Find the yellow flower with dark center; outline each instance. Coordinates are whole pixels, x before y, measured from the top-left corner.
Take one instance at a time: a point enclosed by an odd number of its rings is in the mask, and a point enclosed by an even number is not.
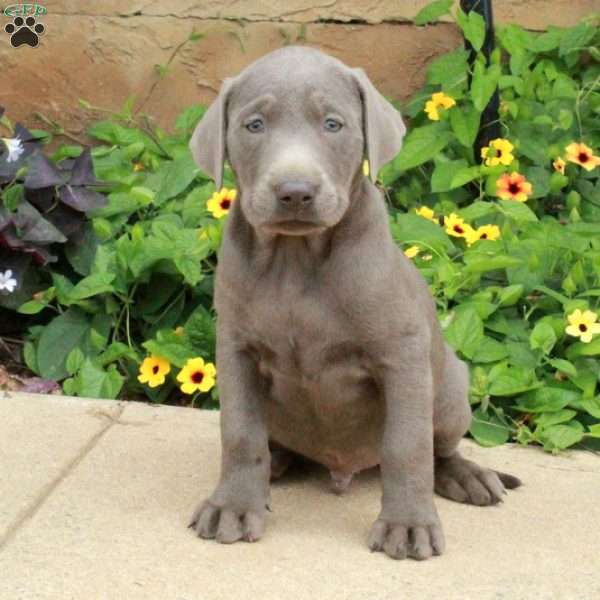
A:
[[[517,172],[510,173],[512,174],[505,173],[496,181],[496,195],[502,199],[508,199],[521,202],[525,202],[532,193],[532,187],[531,183],[527,181],[525,177]]]
[[[572,162],[581,166],[588,171],[592,170],[600,164],[600,157],[595,156],[591,148],[589,148],[586,144],[573,142],[566,147],[566,157],[567,161]]]
[[[215,385],[216,369],[214,364],[209,362],[205,363],[203,358],[198,357],[188,360],[177,376],[177,380],[181,383],[181,391],[191,395],[197,391],[204,392],[208,391]]]
[[[439,224],[437,219],[433,210],[426,206],[423,206],[415,210],[416,214],[435,223],[435,224]]]
[[[558,157],[552,164],[554,170],[564,175],[565,173],[566,162],[560,157]]]
[[[451,236],[465,238],[470,235],[473,229],[470,225],[465,223],[464,220],[454,213],[449,214],[451,215],[444,217],[444,222],[446,233]]]
[[[140,162],[134,162],[133,165],[133,171],[136,172],[143,171],[144,169],[144,165]]]
[[[405,256],[406,256],[411,259],[418,255],[420,251],[419,247],[415,245],[408,247],[404,252]]]
[[[600,333],[600,323],[597,323],[597,314],[589,310],[583,311],[577,309],[567,317],[569,324],[565,330],[567,334],[575,337],[579,337],[582,342],[587,343],[591,341],[594,334]]]
[[[497,240],[500,236],[500,230],[498,226],[494,225],[486,225],[476,228],[478,229],[471,228],[465,237],[468,245],[469,246],[480,240]]]
[[[140,364],[138,379],[141,383],[147,383],[152,388],[156,387],[164,383],[166,375],[170,372],[171,368],[170,362],[163,358],[153,355],[145,358],[141,365]]]
[[[222,188],[219,192],[215,192],[207,202],[207,208],[212,214],[217,219],[224,217],[229,211],[232,204],[236,198],[237,194],[237,190],[235,189]]]
[[[508,139],[498,138],[490,141],[490,145],[481,148],[481,156],[485,161],[485,165],[490,166],[495,166],[500,164],[506,166],[511,164],[514,159],[512,152],[514,148],[513,144]]]
[[[427,113],[429,119],[436,121],[440,119],[439,109],[448,109],[455,106],[456,102],[453,98],[441,92],[437,92],[432,95],[430,100],[426,102],[424,111]]]

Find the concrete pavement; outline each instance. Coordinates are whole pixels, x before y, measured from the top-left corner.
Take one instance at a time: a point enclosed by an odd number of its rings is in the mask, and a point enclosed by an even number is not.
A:
[[[358,475],[345,496],[330,494],[327,474],[318,468],[296,473],[274,484],[265,537],[257,544],[240,543],[228,546],[196,538],[186,526],[195,504],[211,492],[218,478],[220,453],[218,413],[143,404],[0,392],[0,600],[153,600],[202,600],[241,599],[272,600],[521,599],[598,599],[600,595],[600,458],[590,453],[572,452],[556,457],[537,449],[510,446],[484,450],[468,440],[463,442],[465,454],[483,464],[517,474],[526,484],[508,495],[502,506],[481,508],[457,504],[440,498],[436,500],[446,535],[447,554],[425,562],[391,560],[380,553],[371,554],[366,547],[366,536],[379,508],[379,480],[377,470]]]

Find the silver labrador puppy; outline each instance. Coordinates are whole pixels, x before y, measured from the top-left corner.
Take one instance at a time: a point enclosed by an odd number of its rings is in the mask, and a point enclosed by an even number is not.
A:
[[[444,550],[444,538],[432,492],[462,502],[488,506],[500,501],[505,490],[521,484],[516,477],[481,467],[461,457],[456,448],[471,422],[467,368],[444,342],[426,282],[391,239],[384,199],[370,179],[363,174],[363,158],[369,158],[371,175],[399,152],[405,128],[400,115],[374,88],[365,73],[311,48],[285,47],[258,60],[233,79],[226,80],[219,95],[197,127],[190,145],[196,161],[221,186],[225,158],[231,163],[239,188],[239,199],[231,208],[219,257],[215,302],[218,315],[217,360],[221,403],[222,471],[216,491],[196,509],[191,525],[200,536],[228,544],[238,540],[256,541],[263,533],[271,473],[280,474],[288,462],[284,452],[301,454],[330,468],[336,488],[343,489],[357,471],[380,464],[383,490],[381,511],[370,532],[368,546],[396,558],[425,559]]]

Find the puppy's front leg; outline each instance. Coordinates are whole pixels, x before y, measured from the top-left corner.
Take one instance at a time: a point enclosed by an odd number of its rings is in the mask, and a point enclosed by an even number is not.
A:
[[[385,362],[382,377],[382,386],[385,399],[386,416],[381,451],[381,471],[383,492],[381,513],[371,529],[368,543],[371,550],[376,551],[382,550],[393,558],[400,559],[409,556],[421,560],[443,552],[444,536],[433,499],[434,481],[433,438],[433,386],[428,345],[424,344],[422,339],[411,338],[403,341],[403,347],[392,353],[393,359]]]
[[[264,529],[265,512],[269,499],[270,457],[261,386],[255,362],[247,353],[237,347],[225,332],[219,330],[217,342],[217,361],[221,409],[220,417],[222,450],[221,473],[219,484],[213,494],[198,507],[193,516],[190,526],[203,538],[213,538],[222,543],[231,543],[239,540],[256,541],[262,536]]]

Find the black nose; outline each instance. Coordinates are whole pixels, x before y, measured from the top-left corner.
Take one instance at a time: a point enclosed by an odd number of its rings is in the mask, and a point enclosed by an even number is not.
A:
[[[299,208],[309,206],[313,201],[316,194],[317,186],[309,182],[301,181],[289,181],[279,184],[275,187],[276,197],[283,206],[287,208]]]

